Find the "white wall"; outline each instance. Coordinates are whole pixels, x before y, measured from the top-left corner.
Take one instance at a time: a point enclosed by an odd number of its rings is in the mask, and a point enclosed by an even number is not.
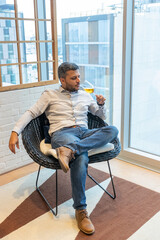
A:
[[[20,167],[28,164],[32,162],[33,161],[28,155],[24,149],[23,144],[22,146],[21,136],[19,137],[20,143],[20,149],[19,151],[18,149],[16,154],[11,153],[11,152],[8,147],[9,137],[10,139],[10,134],[16,122],[24,112],[34,104],[44,90],[49,88],[52,89],[57,87],[57,84],[53,85],[50,85],[25,89],[11,91],[3,92],[0,93],[0,174],[7,172]]]

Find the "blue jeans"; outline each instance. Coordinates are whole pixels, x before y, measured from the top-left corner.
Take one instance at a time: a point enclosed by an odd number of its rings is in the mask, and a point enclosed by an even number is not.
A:
[[[111,126],[104,126],[106,127],[91,129],[87,129],[82,127],[70,128],[64,128],[57,131],[52,134],[51,143],[54,149],[59,147],[64,146],[71,149],[71,150],[76,151],[75,158],[71,160],[70,165],[71,173],[72,195],[74,204],[72,205],[76,209],[85,209],[87,205],[86,204],[85,188],[87,172],[89,159],[88,156],[88,152],[90,149],[97,148],[106,144],[113,141],[117,137],[118,133],[117,127]]]

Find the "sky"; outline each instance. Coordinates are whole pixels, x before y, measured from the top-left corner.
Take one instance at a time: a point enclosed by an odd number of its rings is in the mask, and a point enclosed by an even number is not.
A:
[[[102,7],[103,5],[107,6],[119,3],[120,3],[124,0],[79,0],[58,0],[56,1],[57,7],[58,18],[66,17],[66,16],[70,14],[70,12],[76,12],[74,13],[89,11],[97,10],[97,9]],[[18,5],[20,10],[24,12],[24,17],[28,17],[28,18],[33,16],[33,0],[17,0]],[[6,0],[6,3],[13,4],[14,2],[14,0]],[[49,5],[50,0],[45,0],[46,4],[46,6],[50,6]],[[41,0],[37,0],[39,1]]]
[[[97,9],[102,9],[103,7],[107,8],[105,7],[115,4],[121,3],[124,1],[122,0],[74,0],[58,0],[56,1],[57,9],[57,20],[58,30],[58,34],[61,34],[61,19],[73,16],[79,16],[81,12],[82,13],[84,17],[90,11],[92,16],[95,11],[95,14],[97,14]],[[18,11],[23,13],[24,18],[34,18],[34,13],[33,0],[17,0],[18,7]],[[46,4],[46,10],[47,14],[46,14],[50,19],[50,14],[48,14],[50,11],[50,0],[45,0]],[[6,3],[10,4],[14,4],[14,0],[6,0]],[[30,31],[34,30],[31,27]]]

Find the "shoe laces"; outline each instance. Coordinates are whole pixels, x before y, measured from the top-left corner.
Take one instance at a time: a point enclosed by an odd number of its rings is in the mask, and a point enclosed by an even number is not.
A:
[[[79,213],[78,213],[81,220],[81,221],[85,218],[89,218],[88,215],[87,210],[85,209],[81,210],[79,210]]]
[[[64,149],[60,149],[60,154],[62,154],[67,157],[71,157],[72,152],[67,150],[65,151]],[[67,151],[67,152],[66,153],[66,151]]]

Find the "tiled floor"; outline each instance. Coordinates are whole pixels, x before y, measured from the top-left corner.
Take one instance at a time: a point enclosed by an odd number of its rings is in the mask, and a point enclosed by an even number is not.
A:
[[[145,187],[160,193],[160,174],[140,167],[131,164],[126,162],[121,161],[117,159],[114,159],[110,161],[110,163],[113,176],[114,175],[121,178],[128,180]],[[7,173],[0,176],[0,185],[3,185],[13,181],[26,175],[30,173],[34,172],[38,170],[38,166],[35,162],[31,164],[26,166]],[[105,167],[107,169],[108,168],[106,164],[107,163],[101,162],[103,163],[98,163],[92,164],[92,167],[94,167],[103,171]]]
[[[59,206],[59,216],[51,220],[51,214],[46,213],[18,229],[5,237],[4,240],[8,240],[31,239],[38,240],[42,239],[49,240],[47,239],[68,240],[75,239],[79,231],[77,227],[76,221],[74,218],[74,212],[72,207],[71,198],[69,201],[65,202]],[[33,179],[35,179],[35,175],[34,172],[38,170],[38,166],[35,162],[29,165],[7,173],[0,176],[1,192],[3,192],[1,196],[1,216],[2,220],[9,216],[34,190],[35,192],[35,186],[33,186]],[[112,159],[110,163],[113,175],[127,180],[133,182],[150,189],[160,193],[160,174],[156,173],[140,167],[116,159]],[[160,215],[160,211],[156,214],[139,229],[134,234],[130,236],[128,240],[151,240],[149,239],[160,240],[160,225],[159,221]],[[94,201],[92,201],[93,197],[88,197],[88,205],[89,215],[93,209],[97,205],[97,201],[95,201],[95,197],[94,188],[85,193],[94,195]],[[101,163],[92,164],[91,166],[106,172],[108,168],[106,163],[103,162]],[[27,190],[26,188],[25,181],[27,181]],[[13,203],[8,205],[7,201]],[[98,195],[96,189],[96,196],[99,196],[100,193]],[[33,173],[29,177],[29,179],[27,175]],[[15,186],[17,190],[15,196]],[[66,229],[73,229],[69,230],[67,233]],[[43,169],[44,173],[47,170]],[[44,174],[45,178],[46,181],[46,175]],[[65,233],[65,239],[64,236],[64,231]],[[13,181],[18,179],[18,181]],[[11,184],[6,184],[11,182]],[[28,235],[33,234],[30,236]],[[47,174],[48,177],[48,171]]]

